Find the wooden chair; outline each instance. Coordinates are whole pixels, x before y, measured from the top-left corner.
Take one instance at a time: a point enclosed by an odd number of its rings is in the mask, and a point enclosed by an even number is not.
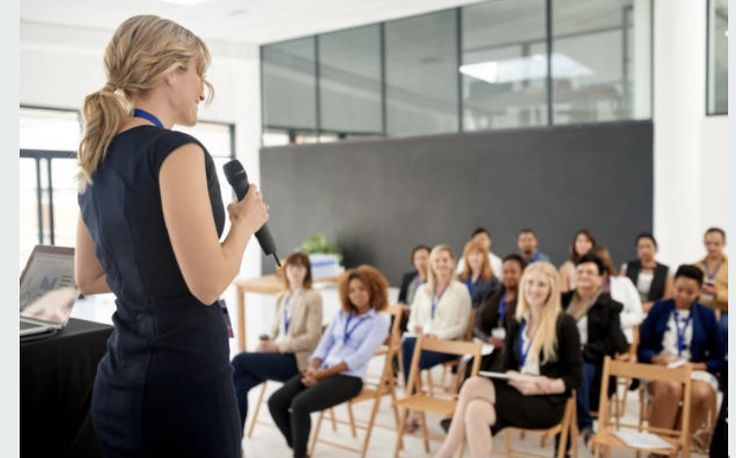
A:
[[[480,366],[481,350],[482,345],[480,341],[468,342],[443,340],[431,337],[418,336],[414,350],[405,397],[396,402],[397,406],[403,409],[399,422],[394,456],[398,457],[403,445],[404,428],[410,411],[421,413],[421,426],[426,454],[430,452],[429,440],[444,440],[444,436],[430,436],[427,428],[426,413],[430,412],[445,417],[452,416],[457,403],[457,392],[453,393],[451,398],[437,397],[431,390],[426,393],[422,392],[419,364],[420,355],[421,351],[432,351],[456,355],[460,357],[467,354],[471,355],[473,359],[471,375],[476,375]]]
[[[462,356],[459,357],[441,364],[442,369],[442,373],[440,381],[441,385],[445,386],[445,390],[449,392],[456,392],[458,389],[461,381],[464,374],[460,374]],[[463,341],[469,342],[473,340],[473,332],[475,321],[476,310],[472,309],[470,313],[468,323],[463,337]],[[431,368],[424,371],[426,375],[427,382],[430,392],[434,394],[435,390],[432,374],[432,368]],[[452,368],[457,368],[457,376],[453,378],[453,381],[451,385],[445,385],[448,368],[451,372]]]
[[[325,439],[319,437],[325,411],[320,412],[316,425],[311,437],[308,449],[309,456],[313,456],[317,441],[323,443],[349,451],[357,452],[364,458],[368,448],[374,426],[380,426],[375,424],[375,420],[384,396],[391,396],[395,424],[399,423],[398,410],[396,406],[396,378],[393,373],[392,360],[399,352],[401,338],[400,329],[401,305],[391,305],[385,311],[393,317],[393,321],[387,343],[376,351],[373,357],[385,357],[380,377],[375,385],[365,383],[362,392],[355,397],[346,402],[349,418],[349,426],[353,437],[357,439],[356,428],[365,430],[365,435],[361,448],[352,447]],[[356,423],[352,408],[355,404],[372,400],[373,404],[368,423]],[[331,409],[331,417],[334,425],[335,419],[334,410]],[[338,419],[337,423],[347,423]]]
[[[511,436],[514,430],[520,431],[522,433],[533,433],[540,434],[543,440],[553,438],[560,433],[560,440],[556,456],[558,458],[564,458],[568,442],[570,440],[572,456],[577,458],[578,454],[577,445],[577,437],[576,400],[575,391],[573,391],[570,397],[566,400],[564,414],[561,422],[557,425],[544,429],[509,428],[505,428],[503,432],[503,439],[506,450],[497,452],[510,457],[515,456],[526,456],[547,458],[548,454],[540,454],[529,452],[524,452],[513,449],[513,441]]]
[[[674,456],[681,452],[683,457],[688,457],[690,452],[689,422],[691,401],[691,368],[689,364],[678,368],[665,368],[661,366],[617,360],[606,357],[604,363],[598,421],[598,431],[591,439],[594,449],[594,456],[598,458],[602,448],[606,447],[606,455],[610,456],[610,447],[621,447],[663,455]],[[652,427],[642,422],[638,424],[623,424],[620,418],[614,416],[614,420],[611,424],[611,410],[610,401],[607,394],[609,383],[609,376],[632,378],[637,378],[644,381],[652,381],[675,382],[683,385],[683,410],[680,430]],[[657,435],[673,447],[655,449],[629,446],[618,437],[615,432],[622,429],[627,429],[652,433]]]

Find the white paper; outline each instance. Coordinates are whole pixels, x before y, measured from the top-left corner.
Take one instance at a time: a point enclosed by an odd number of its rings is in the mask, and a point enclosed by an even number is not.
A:
[[[627,445],[631,447],[649,449],[671,449],[672,445],[664,440],[659,436],[655,434],[647,432],[642,432],[626,429],[619,429],[612,432]]]
[[[493,346],[487,343],[483,343],[481,350],[481,354],[482,356],[486,356],[492,354],[494,350]]]
[[[477,373],[481,376],[492,378],[503,379],[509,379],[509,376],[505,373],[501,372],[485,371],[480,371]]]

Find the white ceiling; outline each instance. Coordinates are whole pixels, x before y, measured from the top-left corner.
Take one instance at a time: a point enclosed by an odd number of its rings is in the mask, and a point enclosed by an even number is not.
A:
[[[224,42],[261,44],[429,12],[474,3],[476,0],[214,0],[197,6],[181,6],[156,0],[21,0],[20,5],[20,17],[23,22],[112,30],[129,16],[140,14],[153,14],[172,19],[184,25],[205,39]]]

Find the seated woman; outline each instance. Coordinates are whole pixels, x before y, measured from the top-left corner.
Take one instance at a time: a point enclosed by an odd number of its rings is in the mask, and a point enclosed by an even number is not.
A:
[[[656,302],[640,328],[641,341],[638,350],[638,361],[666,366],[679,360],[688,362],[692,365],[691,406],[690,427],[693,432],[700,427],[705,419],[710,406],[714,404],[718,389],[718,382],[715,375],[723,368],[726,350],[726,343],[719,332],[714,310],[697,302],[703,281],[703,272],[695,266],[683,265],[676,270],[674,284],[674,299]],[[672,429],[678,421],[679,401],[682,397],[682,389],[681,385],[664,382],[650,382],[647,386],[653,402],[649,423],[653,426]]]
[[[471,241],[466,244],[463,254],[464,265],[462,270],[458,277],[460,281],[465,284],[471,297],[471,303],[474,310],[480,307],[491,294],[500,288],[500,284],[491,267],[487,252],[484,246],[477,242]]]
[[[601,287],[602,292],[609,293],[612,299],[621,303],[623,308],[620,314],[620,323],[624,334],[629,344],[633,342],[634,327],[638,326],[642,321],[644,316],[642,305],[637,289],[628,277],[620,276],[615,276],[614,265],[609,250],[602,246],[597,246],[591,252],[599,257],[603,262],[605,270]]]
[[[466,286],[454,279],[454,257],[451,247],[442,244],[434,247],[430,253],[428,282],[416,292],[407,328],[416,336],[405,336],[402,342],[404,379],[407,383],[417,335],[429,335],[440,339],[451,340],[462,338],[467,329],[469,316],[471,311],[471,299]],[[456,356],[437,352],[423,351],[420,356],[419,369],[427,369],[447,361],[454,360]],[[413,432],[419,425],[417,415],[412,415],[407,423],[407,432]]]
[[[575,289],[575,264],[579,257],[587,253],[598,245],[591,231],[585,229],[581,229],[577,231],[569,248],[569,258],[560,267],[559,271],[561,282],[561,292],[564,293]]]
[[[462,442],[467,440],[471,457],[489,457],[492,451],[492,435],[506,427],[548,428],[562,421],[566,400],[581,382],[581,350],[579,336],[574,319],[561,310],[558,273],[554,265],[544,262],[536,262],[526,268],[521,280],[519,299],[514,318],[506,334],[503,367],[509,380],[474,377],[466,381],[462,388],[446,439],[436,456],[441,458],[452,457]]]
[[[628,350],[628,344],[620,326],[620,313],[623,308],[622,304],[612,299],[609,293],[600,292],[605,272],[604,262],[594,254],[589,253],[579,258],[576,267],[576,289],[562,295],[562,308],[575,319],[579,332],[583,358],[583,379],[576,393],[577,402],[578,427],[581,432],[586,446],[593,433],[593,420],[590,412],[596,410],[599,402],[602,367],[605,356],[613,356]],[[615,382],[610,388],[615,389]]]
[[[400,328],[402,332],[406,332],[410,307],[413,301],[415,294],[419,287],[427,281],[428,265],[428,260],[430,252],[430,248],[425,245],[418,245],[412,250],[411,259],[415,270],[404,274],[401,281],[398,302],[404,306]]]
[[[476,316],[474,331],[474,336],[481,339],[494,347],[492,354],[482,356],[481,370],[499,370],[501,366],[506,330],[514,319],[518,296],[518,287],[525,265],[523,258],[515,253],[504,257],[501,284],[501,288],[486,300],[485,304],[480,308]]]
[[[390,322],[386,316],[378,313],[386,308],[388,283],[383,275],[372,266],[362,265],[345,273],[339,281],[338,288],[342,308],[330,323],[313,354],[309,357],[309,364],[304,373],[295,376],[289,380],[268,399],[268,406],[274,421],[293,451],[293,456],[299,458],[307,456],[307,444],[311,429],[310,414],[342,403],[354,397],[361,392],[369,360],[388,336]]]
[[[637,259],[624,263],[621,268],[620,275],[628,277],[636,287],[642,303],[643,312],[647,313],[655,302],[662,299],[672,297],[673,282],[669,272],[669,267],[656,261],[657,243],[653,235],[649,233],[642,233],[637,237],[636,242]]]
[[[234,380],[242,428],[245,422],[248,411],[248,391],[266,380],[286,381],[306,369],[308,356],[315,349],[320,337],[323,312],[321,295],[311,289],[312,279],[310,260],[308,256],[299,252],[288,255],[280,272],[287,289],[276,298],[276,317],[270,335],[262,337],[255,353],[243,352],[232,360]]]

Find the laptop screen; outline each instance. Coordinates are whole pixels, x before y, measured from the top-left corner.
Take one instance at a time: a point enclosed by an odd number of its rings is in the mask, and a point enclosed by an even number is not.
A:
[[[32,318],[63,324],[67,321],[78,293],[74,280],[74,248],[37,245],[32,252],[20,278],[20,316]]]

